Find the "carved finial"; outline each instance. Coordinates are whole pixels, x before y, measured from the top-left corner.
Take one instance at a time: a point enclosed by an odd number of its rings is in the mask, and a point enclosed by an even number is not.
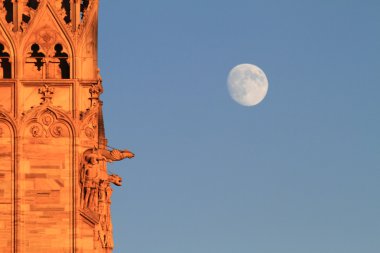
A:
[[[44,86],[44,87],[38,89],[39,94],[42,94],[42,98],[40,98],[44,101],[40,104],[50,104],[54,93],[54,88],[49,87],[46,83]]]
[[[91,107],[95,106],[99,104],[99,97],[103,90],[99,81],[98,83],[94,84],[93,83],[89,90],[89,91],[91,95],[90,99],[91,101]]]

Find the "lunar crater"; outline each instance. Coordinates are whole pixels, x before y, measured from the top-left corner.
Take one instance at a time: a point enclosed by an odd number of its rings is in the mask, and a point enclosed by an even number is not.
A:
[[[231,96],[236,102],[242,105],[247,106],[253,106],[259,104],[265,97],[267,93],[268,89],[268,81],[266,76],[264,72],[258,67],[252,64],[240,64],[233,68],[230,72],[228,78],[228,89]]]

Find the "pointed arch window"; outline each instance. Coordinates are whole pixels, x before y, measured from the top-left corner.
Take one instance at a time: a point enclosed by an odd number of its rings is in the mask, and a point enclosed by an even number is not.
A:
[[[31,57],[34,58],[35,61],[34,64],[38,71],[42,71],[41,70],[44,64],[44,60],[45,54],[41,52],[40,51],[40,46],[38,44],[34,44],[31,46],[32,54],[31,52]]]
[[[80,9],[80,18],[83,19],[85,14],[85,12],[87,9],[89,5],[89,0],[81,0]]]
[[[65,15],[63,19],[64,19],[65,23],[69,24],[71,21],[71,9],[70,0],[62,0],[61,5],[61,9],[64,11]]]
[[[46,62],[45,53],[41,51],[39,44],[35,43],[30,46],[30,50],[27,55],[25,64],[23,65],[24,67],[24,77],[32,79],[42,79],[46,78]]]
[[[7,23],[12,23],[13,21],[13,4],[12,0],[4,0],[2,4],[4,9],[5,9],[6,13],[5,14],[5,19]]]
[[[24,70],[24,75],[26,78],[37,79],[70,79],[70,59],[69,55],[60,42],[48,48],[44,47],[43,48],[47,52],[41,51],[40,46],[35,42],[30,48],[31,50],[26,58],[26,62]]]
[[[5,52],[5,48],[4,45],[0,43],[0,78],[3,79],[7,79],[11,78],[12,73],[11,68],[10,56],[9,53]]]
[[[34,10],[38,10],[37,9],[40,3],[40,0],[28,0],[27,5],[26,3],[27,7],[28,7]]]
[[[22,20],[21,25],[22,30],[24,30],[29,23],[38,7],[40,3],[40,0],[28,0],[23,8],[21,19]]]
[[[55,52],[55,53],[54,57],[58,59],[59,64],[58,64],[60,71],[62,80],[63,79],[69,79],[70,77],[70,66],[68,61],[68,57],[69,58],[67,53],[63,52],[63,46],[60,44],[56,44],[54,48]]]

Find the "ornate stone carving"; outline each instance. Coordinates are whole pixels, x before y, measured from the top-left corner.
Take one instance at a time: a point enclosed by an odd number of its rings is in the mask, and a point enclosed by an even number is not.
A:
[[[39,109],[43,111],[38,112],[33,118],[32,122],[28,126],[28,130],[31,136],[36,138],[40,138],[44,137],[45,138],[52,137],[56,138],[63,137],[67,137],[69,134],[68,128],[65,123],[60,120],[57,114],[49,109]]]
[[[83,124],[81,130],[87,138],[92,140],[97,136],[98,126],[98,113],[97,113],[92,110],[88,110],[84,113],[81,113],[81,119],[83,120]],[[93,108],[96,109],[98,108]]]
[[[129,158],[130,159],[134,157],[134,153],[126,149],[124,150],[112,149],[114,150],[101,150],[101,154],[107,159],[107,162],[119,161],[125,159],[125,158]]]
[[[20,27],[21,31],[26,31],[27,28],[29,24],[34,17],[40,4],[40,0],[29,0],[25,1],[19,1],[19,4],[22,4],[21,9],[21,18]]]
[[[100,96],[103,91],[102,80],[98,68],[98,0],[0,0],[0,79],[4,79],[0,88],[0,168],[11,176],[0,175],[0,195],[10,197],[1,199],[8,207],[0,209],[0,253],[15,250],[22,252],[86,252],[109,253],[114,246],[112,235],[111,210],[112,185],[121,186],[123,182],[121,176],[107,173],[107,163],[134,157],[133,153],[127,150],[106,149],[107,144]],[[9,166],[4,166],[5,159],[9,160]],[[8,158],[4,158],[4,146]],[[8,192],[3,191],[6,185]],[[91,149],[94,145],[99,148]]]
[[[36,37],[37,44],[41,45],[42,49],[46,52],[48,52],[53,49],[54,46],[57,41],[57,38],[58,36],[56,31],[48,27],[44,27],[37,32]]]
[[[115,174],[110,175],[106,172],[101,163],[102,161],[107,162],[118,161],[127,158],[133,158],[134,154],[127,150],[122,150],[112,149],[114,150],[98,149],[94,148],[93,150],[88,150],[84,155],[82,165],[81,180],[82,188],[81,207],[84,209],[88,209],[94,211],[98,210],[98,201],[99,190],[100,184],[108,183],[112,183],[118,186],[122,185],[122,178]],[[96,191],[98,194],[95,194]],[[104,196],[103,194],[100,195]]]
[[[84,131],[86,136],[90,139],[96,138],[95,137],[95,132],[93,128],[87,127],[86,127]]]
[[[99,97],[103,92],[102,80],[99,69],[97,69],[97,80],[98,80],[96,84],[92,84],[89,90],[90,95],[91,107],[94,107],[99,105],[99,101],[100,101]]]
[[[44,86],[44,87],[38,89],[39,94],[42,94],[42,98],[43,102],[40,104],[50,104],[54,93],[54,88],[49,87],[46,83]]]
[[[89,91],[90,95],[91,95],[89,99],[91,100],[91,107],[97,106],[99,103],[99,97],[102,92],[102,91],[101,87],[97,84],[93,84],[90,88]]]
[[[81,205],[82,209],[88,209],[92,211],[97,211],[97,192],[99,187],[100,173],[101,168],[100,161],[104,161],[105,159],[98,151],[94,149],[93,151],[89,153],[84,156],[84,161],[82,166],[81,179],[82,188],[81,193]]]
[[[54,120],[53,115],[50,114],[50,113],[46,113],[42,115],[41,118],[42,123],[46,126],[49,126]]]
[[[29,130],[32,136],[35,137],[42,137],[44,135],[46,136],[46,132],[45,135],[44,133],[43,135],[44,131],[43,127],[40,124],[36,123],[32,124],[29,128],[31,130]]]
[[[50,132],[52,136],[57,138],[58,137],[62,137],[64,133],[64,129],[66,128],[64,124],[57,122],[59,123],[54,123],[50,128]]]
[[[49,29],[40,31],[36,37],[38,42],[34,43],[30,46],[30,50],[27,54],[26,60],[24,68],[27,73],[28,78],[35,79],[69,79],[71,74],[70,73],[70,66],[71,58],[64,47],[61,39],[57,41],[56,38],[57,36],[55,31],[50,31]]]
[[[96,225],[96,230],[97,236],[103,248],[113,248],[114,245],[112,237],[112,228],[110,208],[112,192],[111,183],[117,186],[122,186],[122,178],[115,174],[108,174],[104,165],[104,162],[118,161],[127,158],[133,158],[134,154],[127,150],[122,150],[112,149],[114,150],[98,149],[94,148],[94,149],[86,151],[83,156],[82,169],[80,177],[80,182],[82,187],[81,192],[81,207],[85,212],[89,212],[88,217],[98,216],[99,220]]]

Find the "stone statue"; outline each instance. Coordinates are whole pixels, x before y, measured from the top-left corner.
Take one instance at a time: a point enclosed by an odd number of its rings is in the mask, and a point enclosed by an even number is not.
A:
[[[122,150],[114,149],[110,150],[93,148],[92,150],[87,150],[83,156],[81,178],[80,182],[82,187],[81,198],[81,208],[86,212],[90,212],[100,218],[96,227],[98,238],[103,248],[113,248],[114,245],[112,233],[111,212],[110,210],[112,191],[111,183],[117,186],[122,186],[122,179],[119,175],[107,173],[105,166],[102,162],[108,162],[119,161],[128,158],[133,158],[134,154],[128,150]]]
[[[82,209],[88,208],[92,210],[97,209],[97,203],[95,203],[98,197],[97,195],[99,181],[100,167],[100,161],[106,161],[106,158],[101,155],[97,150],[93,150],[93,152],[85,156],[85,163],[83,166],[81,178],[82,188],[82,206],[81,204]]]

